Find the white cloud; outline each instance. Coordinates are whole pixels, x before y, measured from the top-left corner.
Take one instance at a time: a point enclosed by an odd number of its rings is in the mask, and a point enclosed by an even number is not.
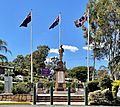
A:
[[[90,44],[89,48],[90,52],[92,50],[92,46],[94,45]],[[85,49],[83,50],[88,50],[88,46],[85,46],[81,48]]]
[[[75,46],[63,45],[63,48],[66,50],[70,50],[68,51],[75,52],[79,50],[76,46],[75,48]]]
[[[59,54],[58,49],[51,48],[53,49],[50,49],[49,53],[54,53]]]
[[[72,52],[75,52],[79,50],[78,48],[74,46],[64,45],[63,46],[64,50],[68,50]],[[49,53],[52,53],[59,54],[58,49],[51,48],[53,49],[50,49]]]

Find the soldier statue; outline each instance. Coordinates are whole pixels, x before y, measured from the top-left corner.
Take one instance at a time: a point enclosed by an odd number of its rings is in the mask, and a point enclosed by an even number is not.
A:
[[[61,47],[64,45],[61,45],[59,51],[59,57],[60,61],[62,61],[64,49]]]

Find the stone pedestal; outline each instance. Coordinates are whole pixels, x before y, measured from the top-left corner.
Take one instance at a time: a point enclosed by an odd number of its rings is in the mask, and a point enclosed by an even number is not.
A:
[[[55,91],[66,91],[66,87],[65,78],[65,74],[66,68],[62,61],[59,61],[57,65],[57,68],[55,69],[56,71],[56,78]]]
[[[65,76],[65,75],[64,71],[58,71],[56,74],[56,79],[55,90],[58,91],[65,91],[66,89]]]

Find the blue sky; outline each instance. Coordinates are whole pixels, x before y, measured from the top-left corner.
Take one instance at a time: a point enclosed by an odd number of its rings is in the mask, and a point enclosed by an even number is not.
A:
[[[19,27],[22,22],[28,14],[32,8],[32,12],[33,18],[32,16],[33,32],[33,51],[37,49],[35,48],[40,45],[48,45],[51,49],[50,54],[49,52],[48,58],[51,57],[58,56],[57,52],[56,54],[56,49],[58,49],[59,45],[59,26],[56,26],[54,29],[50,30],[49,29],[50,26],[61,11],[62,22],[61,20],[61,44],[63,44],[65,49],[63,60],[66,61],[67,67],[68,68],[72,68],[76,66],[86,66],[87,64],[86,55],[87,57],[87,51],[82,48],[85,46],[85,40],[83,37],[83,32],[80,28],[76,28],[73,21],[81,17],[84,13],[86,9],[86,5],[88,1],[89,0],[0,0],[0,14],[1,12],[0,19],[0,39],[1,39],[5,40],[8,44],[8,48],[12,51],[12,55],[8,54],[5,55],[7,56],[9,61],[11,61],[16,58],[16,56],[21,54],[23,55],[30,54],[30,26],[26,27],[28,28]],[[107,66],[107,61],[103,60],[96,62],[96,68],[98,69],[103,64]],[[90,65],[94,64],[92,59],[90,59],[90,60]]]

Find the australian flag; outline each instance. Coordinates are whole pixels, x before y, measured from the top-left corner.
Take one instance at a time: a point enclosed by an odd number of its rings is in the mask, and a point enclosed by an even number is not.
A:
[[[55,20],[49,28],[50,29],[51,29],[58,25],[59,24],[60,16],[57,16],[57,18]]]
[[[85,23],[83,22],[87,21],[87,14],[86,14],[79,19],[74,21],[75,25],[78,29],[80,27]]]
[[[21,27],[27,27],[27,25],[31,20],[31,12],[30,12],[25,19],[20,26]]]

